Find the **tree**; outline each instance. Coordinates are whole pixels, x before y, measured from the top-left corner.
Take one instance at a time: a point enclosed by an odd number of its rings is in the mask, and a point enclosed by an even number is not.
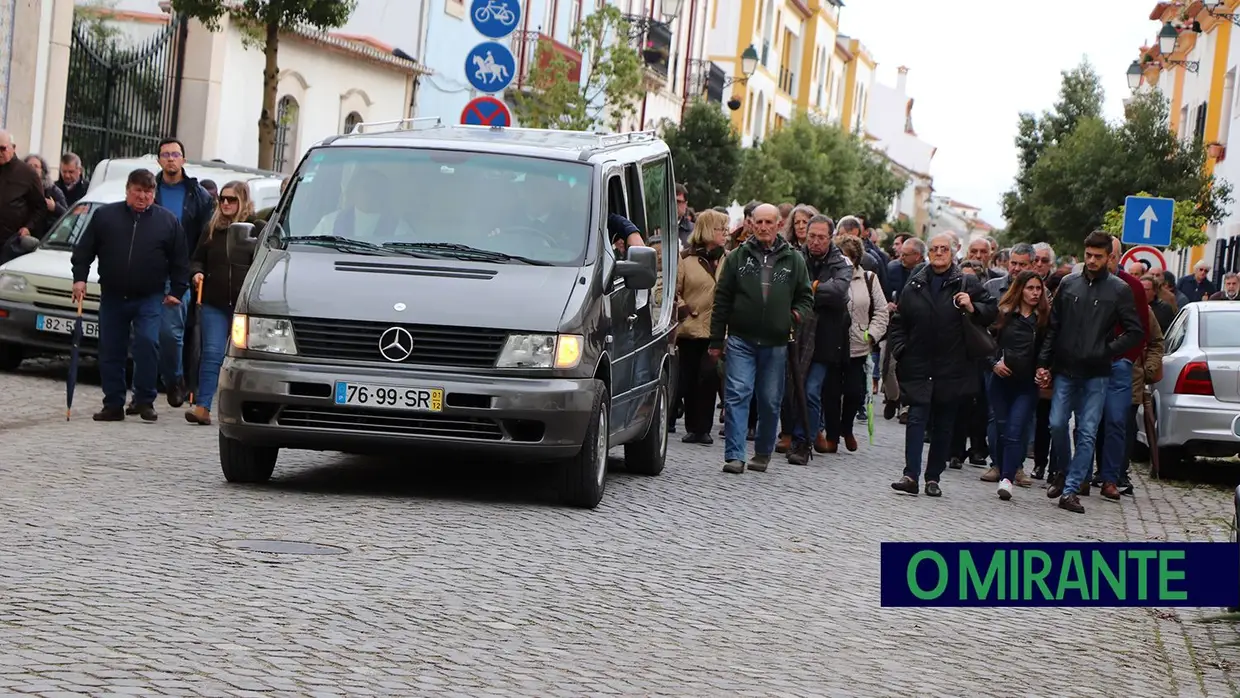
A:
[[[1169,248],[1175,250],[1189,248],[1206,243],[1209,239],[1204,229],[1208,220],[1196,201],[1188,200],[1178,200],[1175,205],[1173,217],[1172,242]],[[1118,237],[1122,234],[1126,206],[1121,206],[1105,214],[1101,229]],[[1147,192],[1142,191],[1137,196],[1147,197],[1152,196]]]
[[[805,116],[799,116],[758,145],[748,150],[734,192],[738,200],[756,199],[773,202],[789,200],[808,204],[831,216],[862,215],[875,226],[886,220],[894,197],[903,190],[906,183],[891,171],[882,155],[871,150],[860,138],[833,125],[816,123]]]
[[[573,46],[582,55],[584,84],[572,78],[569,62],[555,50],[550,41],[539,40],[528,82],[530,90],[514,91],[510,98],[518,119],[524,127],[588,131],[602,125],[615,123],[620,115],[631,109],[636,100],[645,94],[642,59],[638,51],[625,41],[631,32],[630,25],[616,6],[606,3],[591,14],[574,29]]]
[[[687,201],[692,208],[699,211],[718,205],[727,205],[726,198],[737,179],[742,159],[740,139],[728,117],[713,103],[703,100],[697,100],[687,109],[681,124],[669,123],[661,136],[670,149],[675,169],[676,181],[686,186],[688,192]]]
[[[1005,199],[1005,216],[1009,223],[1010,241],[1045,241],[1064,251],[1080,251],[1083,238],[1090,231],[1104,226],[1107,214],[1121,207],[1126,197],[1142,191],[1187,203],[1189,213],[1178,223],[1202,225],[1221,222],[1231,201],[1231,186],[1207,173],[1204,147],[1197,141],[1183,141],[1170,130],[1168,102],[1160,93],[1152,92],[1136,96],[1128,106],[1123,122],[1111,125],[1096,116],[1075,116],[1071,130],[1043,146],[1033,165],[1018,180],[1018,188]],[[1203,237],[1177,225],[1180,232],[1173,246],[1198,244]]]
[[[211,31],[219,30],[219,21],[227,12],[263,51],[265,59],[262,102],[259,120],[259,148],[258,167],[270,170],[274,164],[276,129],[276,104],[278,96],[278,52],[281,32],[305,26],[321,30],[340,27],[348,20],[356,5],[356,0],[246,0],[242,2],[227,0],[171,0],[174,11],[199,20]]]

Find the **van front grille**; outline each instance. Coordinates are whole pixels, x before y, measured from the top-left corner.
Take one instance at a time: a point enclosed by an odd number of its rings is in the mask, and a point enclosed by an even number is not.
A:
[[[75,307],[72,298],[72,293],[71,289],[63,289],[41,286],[35,286],[35,290],[37,294],[51,298],[62,299],[68,303],[58,305],[66,305],[69,307]],[[97,303],[101,300],[98,294],[87,293],[85,297],[85,302]]]
[[[276,420],[279,425],[289,427],[301,427],[387,435],[428,436],[449,439],[502,440],[503,434],[497,422],[485,418],[338,407],[320,407],[286,406]]]
[[[507,339],[508,333],[502,330],[456,327],[400,324],[354,320],[294,318],[292,322],[298,351],[302,357],[467,368],[492,368]],[[403,362],[390,362],[380,351],[380,337],[395,326],[407,330],[412,338],[412,351]]]

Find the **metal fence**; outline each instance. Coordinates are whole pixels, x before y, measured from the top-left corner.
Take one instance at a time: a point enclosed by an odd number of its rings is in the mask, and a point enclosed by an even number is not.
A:
[[[180,78],[184,65],[184,52],[188,23],[175,16],[159,33],[132,46],[124,45],[120,32],[92,19],[76,19],[72,36],[62,149],[79,155],[88,174],[102,159],[137,156],[156,152],[160,139],[175,135],[180,95]]]

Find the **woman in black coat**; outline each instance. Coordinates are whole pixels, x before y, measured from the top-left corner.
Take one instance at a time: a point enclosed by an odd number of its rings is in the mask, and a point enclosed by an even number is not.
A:
[[[997,317],[997,304],[975,276],[963,274],[954,261],[954,243],[949,235],[943,234],[931,239],[929,246],[929,263],[912,274],[902,294],[888,331],[888,340],[892,356],[896,361],[901,403],[910,407],[906,428],[905,465],[903,477],[891,485],[895,491],[916,495],[919,491],[918,479],[922,474],[922,454],[927,426],[932,410],[934,415],[929,450],[925,465],[925,493],[929,496],[941,496],[939,478],[946,467],[956,413],[962,400],[979,392],[981,388],[976,359],[967,355],[963,322],[971,322],[982,328],[988,327]]]
[[[59,188],[54,185],[50,177],[45,160],[40,155],[32,154],[26,157],[25,162],[38,173],[43,184],[44,195],[47,206],[47,211],[41,230],[30,232],[36,237],[43,239],[46,235],[67,211],[68,207],[65,197]]]

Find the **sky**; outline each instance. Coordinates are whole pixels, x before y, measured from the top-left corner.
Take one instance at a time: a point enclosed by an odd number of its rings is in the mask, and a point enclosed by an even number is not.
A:
[[[863,42],[878,63],[878,82],[895,86],[897,66],[908,66],[908,94],[914,99],[913,124],[920,137],[938,148],[931,167],[936,193],[982,208],[982,218],[1002,228],[1001,199],[1016,174],[1015,134],[1020,111],[1043,112],[1056,102],[1063,70],[1072,69],[1086,56],[1103,80],[1106,117],[1118,120],[1122,115],[1122,100],[1129,95],[1125,72],[1143,43],[1153,43],[1160,25],[1148,19],[1156,0],[1041,0],[1014,5],[986,0],[844,0],[839,31]]]

